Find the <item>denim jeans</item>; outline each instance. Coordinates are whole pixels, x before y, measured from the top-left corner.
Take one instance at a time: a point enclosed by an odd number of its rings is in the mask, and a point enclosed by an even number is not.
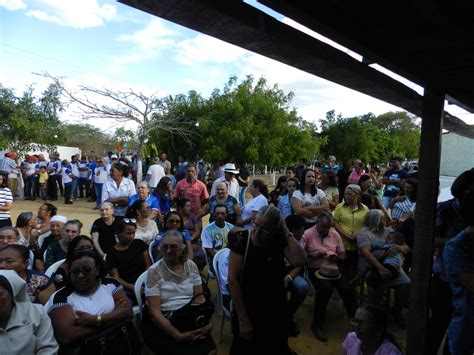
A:
[[[307,295],[309,289],[309,285],[307,281],[301,276],[296,276],[290,284],[289,282],[288,289],[290,292],[290,298],[288,302],[289,313],[292,315],[296,312],[298,308],[304,301]]]
[[[71,187],[70,200],[73,200],[78,198],[78,190],[77,192],[78,181],[77,179],[73,179],[71,183]]]
[[[102,190],[103,184],[101,183],[95,183],[94,185],[96,197],[96,207],[99,208],[100,208],[102,196]]]
[[[244,207],[245,203],[245,194],[247,187],[240,186],[239,195],[239,202],[242,208]]]

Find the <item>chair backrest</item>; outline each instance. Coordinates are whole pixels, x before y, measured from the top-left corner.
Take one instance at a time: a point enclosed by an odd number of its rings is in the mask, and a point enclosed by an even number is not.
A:
[[[44,242],[45,238],[51,235],[51,231],[49,231],[40,235],[39,236],[37,241],[40,248],[41,248]]]
[[[34,265],[34,254],[30,249],[29,251],[29,257],[28,262],[27,269],[32,270]]]
[[[142,318],[142,314],[143,306],[141,290],[146,280],[148,270],[146,270],[138,277],[136,281],[134,286],[134,290],[139,309],[140,317],[141,318]]]
[[[226,248],[224,248],[220,250],[214,255],[213,262],[213,266],[216,278],[217,284],[218,293],[219,301],[219,311],[223,309],[226,314],[230,314],[230,310],[224,308],[223,305],[223,296],[221,290],[221,274],[219,268],[219,259],[226,256],[229,250]]]
[[[150,259],[152,263],[152,265],[155,261],[153,255],[153,251],[152,244],[153,246],[153,241],[152,241],[149,246],[148,252],[149,254]]]
[[[52,276],[57,270],[64,262],[67,259],[61,259],[50,266],[45,272],[45,273],[50,279]]]

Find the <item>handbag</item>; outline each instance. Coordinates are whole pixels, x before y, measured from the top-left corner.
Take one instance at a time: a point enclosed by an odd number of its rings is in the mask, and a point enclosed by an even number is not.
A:
[[[196,330],[208,324],[215,310],[215,308],[207,293],[202,292],[195,295],[190,302],[177,310],[164,313],[164,316],[171,322],[173,326],[181,332]],[[201,295],[204,295],[206,299],[204,303],[195,303],[194,299]]]
[[[139,335],[132,322],[130,319],[125,319],[97,333],[87,337],[81,341],[79,355],[136,355],[141,354],[142,346]]]

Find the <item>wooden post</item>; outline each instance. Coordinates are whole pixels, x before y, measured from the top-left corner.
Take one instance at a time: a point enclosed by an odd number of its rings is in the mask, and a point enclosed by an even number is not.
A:
[[[442,120],[444,109],[444,93],[425,88],[423,102],[423,108],[419,162],[419,174],[415,223],[415,234],[414,239],[413,262],[411,274],[410,305],[408,320],[406,355],[421,355],[427,353],[427,328],[430,293],[430,284],[432,265],[432,255],[434,243],[434,228],[439,179],[442,129]]]

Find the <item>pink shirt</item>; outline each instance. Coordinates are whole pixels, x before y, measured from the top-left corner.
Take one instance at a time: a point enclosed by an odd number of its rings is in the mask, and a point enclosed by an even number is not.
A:
[[[365,175],[369,175],[365,172],[363,170],[360,174],[353,170],[350,175],[349,174],[348,180],[356,181],[357,184],[361,176]]]
[[[322,238],[318,232],[316,226],[313,226],[305,231],[301,242],[302,246],[308,254],[314,254],[317,252],[325,252],[330,255],[332,254],[336,255],[345,251],[341,238],[339,234],[335,229],[331,228],[327,236]],[[312,259],[308,258],[308,266],[311,268],[320,268],[324,264],[329,262],[323,257],[316,259]]]
[[[348,355],[361,355],[361,342],[357,336],[355,332],[349,332],[347,336],[342,345],[342,346],[346,351]],[[375,355],[402,355],[403,353],[392,343],[388,339],[384,339],[384,340],[380,346],[374,354]]]
[[[181,179],[177,184],[174,193],[174,198],[176,199],[187,198],[191,203],[191,210],[195,215],[199,214],[201,207],[201,202],[209,198],[209,194],[205,185],[200,181],[196,179],[191,186],[186,179]]]

